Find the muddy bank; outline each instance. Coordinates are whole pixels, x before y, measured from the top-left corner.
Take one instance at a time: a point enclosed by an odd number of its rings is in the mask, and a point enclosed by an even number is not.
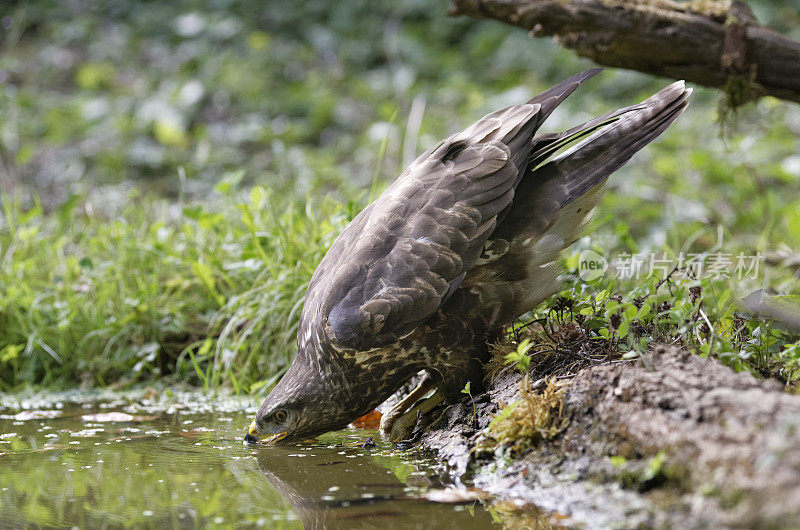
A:
[[[562,408],[563,430],[551,439],[514,454],[498,449],[492,452],[474,453],[485,428],[504,405],[520,399],[521,375],[508,372],[495,381],[485,393],[463,403],[450,408],[421,438],[421,446],[436,451],[458,476],[470,472],[476,485],[502,498],[515,498],[589,527],[675,526],[688,527],[800,527],[800,396],[784,393],[777,382],[755,380],[750,374],[738,374],[721,364],[676,349],[659,347],[641,361],[588,368],[578,373],[564,392]]]

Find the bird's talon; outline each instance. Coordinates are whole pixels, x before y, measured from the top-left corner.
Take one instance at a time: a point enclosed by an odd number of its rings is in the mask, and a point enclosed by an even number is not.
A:
[[[389,440],[394,443],[397,443],[406,440],[408,440],[413,432],[420,414],[420,410],[412,410],[402,415],[395,420],[391,426],[388,435]]]

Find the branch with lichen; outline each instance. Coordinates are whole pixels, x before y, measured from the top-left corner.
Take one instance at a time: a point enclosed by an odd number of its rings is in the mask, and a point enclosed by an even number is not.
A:
[[[671,0],[453,0],[452,14],[494,19],[529,30],[535,37],[553,37],[563,46],[602,65],[631,69],[650,74],[680,79],[724,90],[730,106],[735,107],[765,94],[800,103],[800,43],[761,25],[746,5],[738,0],[696,0],[679,4]]]

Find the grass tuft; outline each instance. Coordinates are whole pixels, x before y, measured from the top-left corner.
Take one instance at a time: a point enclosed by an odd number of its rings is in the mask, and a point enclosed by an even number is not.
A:
[[[91,204],[80,199],[68,203],[53,215],[45,215],[38,205],[26,208],[18,201],[4,195],[3,214],[6,221],[0,228],[0,377],[0,390],[10,390],[27,384],[60,387],[117,385],[166,377],[212,388],[223,384],[246,391],[280,373],[290,363],[303,294],[317,262],[357,209],[356,204],[344,205],[330,198],[311,203],[282,200],[257,187],[242,196],[232,192],[216,207],[196,203],[177,210],[165,201],[131,194],[128,203],[113,220],[93,215]]]

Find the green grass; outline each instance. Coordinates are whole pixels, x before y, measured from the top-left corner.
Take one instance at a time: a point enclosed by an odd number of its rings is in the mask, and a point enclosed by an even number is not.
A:
[[[212,205],[200,203],[180,205],[130,192],[127,205],[116,219],[99,217],[77,196],[46,216],[38,205],[24,210],[17,202],[4,195],[5,223],[0,235],[0,380],[4,391],[28,384],[64,387],[74,385],[99,386],[165,378],[213,387],[226,385],[237,391],[254,391],[275,380],[290,362],[305,288],[324,251],[364,202],[344,204],[328,197],[288,200],[258,185],[245,192],[236,187],[237,175],[231,175],[216,186],[222,198]],[[700,354],[714,356],[732,366],[795,384],[800,374],[800,343],[794,335],[741,311],[736,300],[743,292],[736,277],[681,278],[678,273],[667,283],[657,274],[634,281],[602,278],[584,283],[577,273],[579,250],[591,242],[586,238],[565,260],[565,291],[534,311],[533,318],[563,318],[564,300],[569,300],[569,314],[585,329],[587,340],[611,342],[612,350],[642,355],[653,342],[674,342]],[[797,285],[780,267],[761,265],[781,285]],[[607,252],[633,236],[617,229],[618,243],[595,249]],[[748,281],[757,286],[761,278]]]
[[[77,197],[49,216],[36,207],[24,211],[6,196],[4,203],[6,224],[0,235],[0,385],[9,390],[23,384],[65,387],[77,384],[93,386],[122,382],[147,381],[164,376],[215,387],[223,382],[243,391],[266,376],[281,372],[291,359],[300,305],[308,280],[323,252],[357,209],[325,198],[308,202],[279,200],[259,186],[243,196],[230,190],[215,208],[194,203],[177,209],[173,203],[129,194],[130,203],[116,219],[104,219],[87,212]]]
[[[373,195],[399,174],[409,157],[495,108],[518,102],[591,64],[551,43],[489,21],[444,17],[448,2],[346,2],[332,11],[326,2],[217,2],[193,0],[166,3],[114,2],[61,3],[40,0],[10,4],[11,27],[0,31],[0,163],[0,391],[27,386],[107,386],[164,379],[248,392],[266,387],[285,369],[294,351],[294,336],[306,284],[332,239]],[[736,301],[759,288],[784,297],[800,294],[796,260],[800,247],[800,107],[769,98],[743,108],[724,130],[717,124],[719,93],[699,88],[687,112],[659,139],[614,176],[587,235],[564,258],[569,280],[560,296],[572,300],[591,341],[606,341],[634,356],[652,342],[686,335],[685,346],[698,353],[715,356],[734,367],[792,382],[798,378],[798,336],[743,312]],[[654,252],[674,260],[683,253],[765,256],[756,277],[682,279],[655,289],[660,275],[628,282],[606,278],[584,283],[576,273],[578,251],[591,248],[611,261],[625,254]],[[646,98],[668,81],[611,69],[583,87],[552,116],[546,130],[567,128],[594,115]],[[788,2],[752,2],[761,19],[789,32],[796,14]],[[630,310],[647,298],[670,304],[669,316]],[[536,318],[552,318],[556,297],[533,311]],[[414,99],[425,108],[418,131],[410,114]],[[690,287],[700,287],[701,298],[691,299]]]

